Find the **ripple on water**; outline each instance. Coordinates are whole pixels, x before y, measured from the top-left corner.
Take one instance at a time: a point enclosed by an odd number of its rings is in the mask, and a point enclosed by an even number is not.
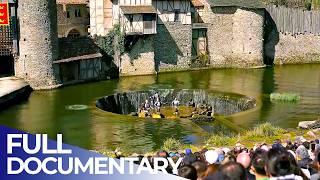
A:
[[[68,110],[78,111],[87,109],[89,107],[87,105],[75,104],[73,105],[68,105],[64,107]]]

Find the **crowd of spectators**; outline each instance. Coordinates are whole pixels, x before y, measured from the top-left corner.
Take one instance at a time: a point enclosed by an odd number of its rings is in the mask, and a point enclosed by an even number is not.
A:
[[[276,140],[272,145],[264,144],[256,145],[252,148],[249,149],[238,143],[232,148],[226,148],[204,149],[198,152],[192,152],[191,149],[187,149],[182,153],[175,151],[170,152],[164,151],[159,151],[155,156],[149,157],[151,162],[154,157],[162,157],[166,158],[170,157],[174,160],[183,159],[177,172],[173,172],[168,167],[168,172],[188,179],[195,180],[252,180],[256,179],[261,180],[303,180],[307,179],[316,180],[320,180],[320,147],[319,140],[307,141],[304,139],[299,139],[293,142],[289,141],[283,142]]]

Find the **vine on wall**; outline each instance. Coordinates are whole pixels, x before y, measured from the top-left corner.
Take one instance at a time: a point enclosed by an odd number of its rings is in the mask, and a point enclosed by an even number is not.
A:
[[[121,31],[120,25],[115,25],[112,30],[110,30],[108,34],[105,36],[99,36],[95,37],[95,41],[100,48],[109,56],[113,56],[115,53],[115,51],[120,52],[118,53],[123,54],[125,50],[124,45],[124,39],[125,39],[124,35]]]

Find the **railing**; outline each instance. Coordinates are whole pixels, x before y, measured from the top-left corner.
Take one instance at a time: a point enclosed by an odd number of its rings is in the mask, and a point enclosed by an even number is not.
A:
[[[148,34],[156,34],[156,21],[145,21],[142,23],[142,27],[138,26],[135,27],[131,26],[127,26],[125,30],[125,34],[129,35]]]

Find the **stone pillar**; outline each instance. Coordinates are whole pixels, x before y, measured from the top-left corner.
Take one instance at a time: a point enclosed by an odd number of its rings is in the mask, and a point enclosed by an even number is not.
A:
[[[21,0],[18,5],[18,19],[20,27],[20,36],[19,43],[20,53],[19,57],[15,63],[15,76],[23,78],[35,89],[48,89],[53,88],[59,83],[53,69],[53,61],[57,59],[59,55],[57,29],[57,7],[55,0]]]
[[[238,60],[237,65],[241,67],[246,67],[263,66],[263,44],[264,10],[262,9],[254,9],[238,8],[234,15],[233,20],[233,41],[232,45],[233,55],[236,62]]]

